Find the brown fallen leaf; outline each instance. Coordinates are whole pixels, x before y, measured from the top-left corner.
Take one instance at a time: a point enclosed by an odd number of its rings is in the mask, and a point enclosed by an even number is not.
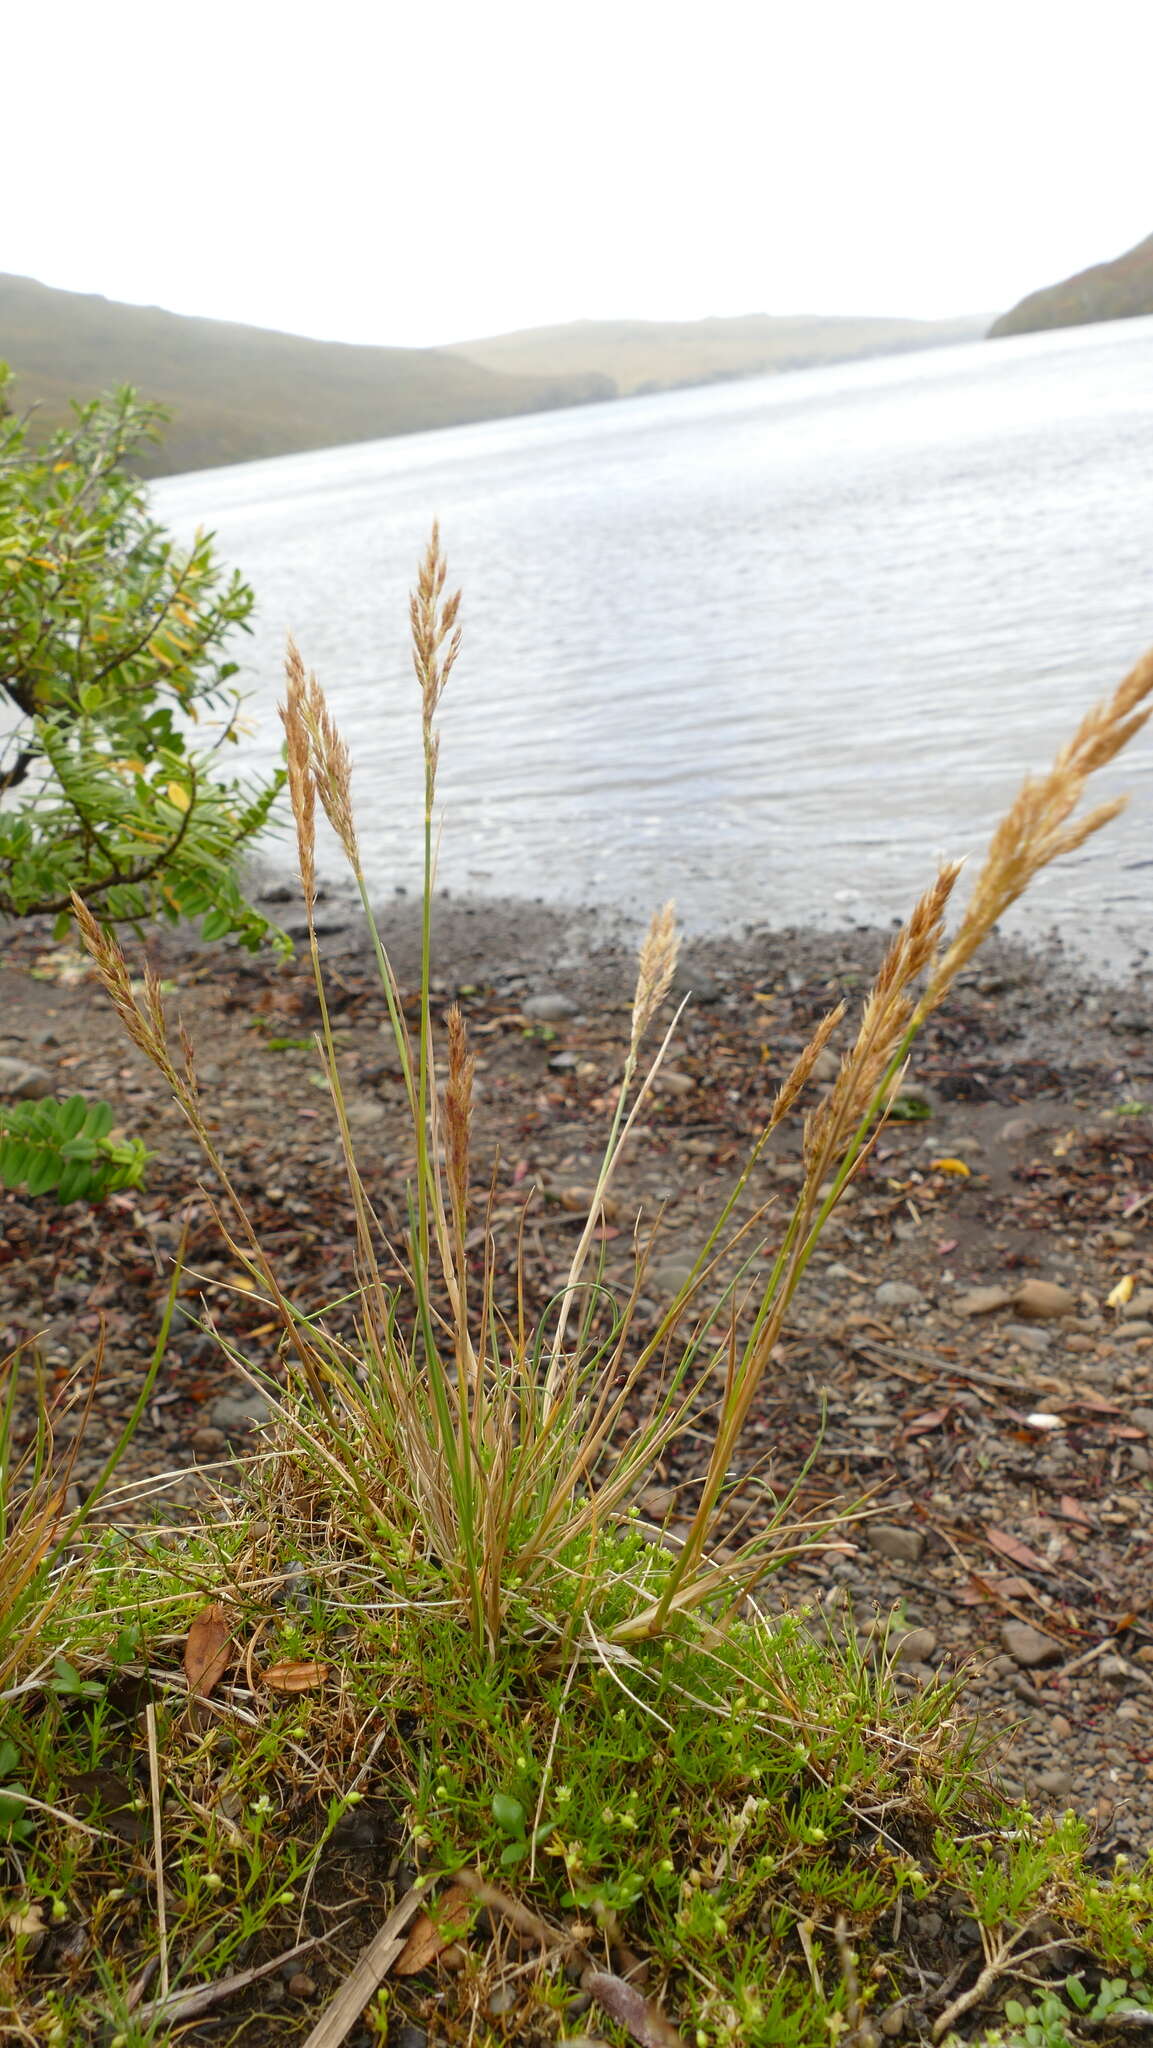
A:
[[[263,1682],[270,1690],[287,1694],[295,1694],[318,1689],[327,1681],[330,1667],[324,1663],[287,1660],[268,1668],[261,1674]]]
[[[903,1426],[901,1433],[905,1438],[934,1430],[943,1425],[952,1412],[948,1406],[922,1412],[909,1419]]]
[[[593,1970],[582,1981],[584,1987],[605,2012],[618,2021],[642,2048],[686,2048],[685,2039],[653,2002],[625,1980],[609,1972]]]
[[[467,1932],[471,1921],[473,1905],[470,1893],[461,1885],[453,1885],[436,1901],[432,1915],[423,1912],[414,1924],[403,1949],[391,1968],[394,1976],[413,1975],[426,1968],[444,1948]]]
[[[1040,1571],[1049,1574],[1053,1569],[1053,1565],[1020,1540],[1005,1532],[986,1528],[985,1535],[990,1547],[1027,1570]]]
[[[1028,1581],[1014,1574],[990,1573],[974,1579],[956,1595],[961,1604],[970,1605],[982,1604],[991,1597],[999,1600],[1036,1599],[1036,1588]]]
[[[210,1695],[232,1661],[230,1624],[227,1609],[215,1602],[199,1612],[190,1625],[184,1651],[183,1665],[190,1691],[203,1697]]]
[[[1062,1517],[1090,1529],[1094,1527],[1093,1519],[1078,1500],[1071,1496],[1061,1496],[1059,1506]]]

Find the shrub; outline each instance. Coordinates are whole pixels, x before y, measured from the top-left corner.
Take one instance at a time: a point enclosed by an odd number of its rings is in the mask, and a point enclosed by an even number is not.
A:
[[[151,516],[145,488],[124,466],[141,441],[157,438],[162,411],[139,403],[130,388],[75,408],[73,424],[39,445],[7,402],[11,374],[0,364],[0,699],[14,717],[0,744],[0,917],[56,912],[63,930],[70,922],[70,891],[78,889],[103,924],[200,917],[206,939],[233,934],[252,951],[270,939],[287,951],[289,943],[244,899],[235,876],[238,861],[268,824],[284,775],[248,782],[223,774],[220,757],[237,738],[239,703],[228,643],[246,625],[254,595],[237,574],[224,574],[207,533],[180,548]],[[193,744],[191,736],[208,712],[219,722],[211,743]]]

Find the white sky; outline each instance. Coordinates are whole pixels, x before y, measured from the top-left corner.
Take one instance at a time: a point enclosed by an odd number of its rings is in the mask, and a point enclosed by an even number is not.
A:
[[[584,317],[687,317],[760,311],[939,315],[1002,309],[1028,290],[1127,248],[1153,231],[1148,112],[1153,25],[1152,0],[796,0],[373,0],[194,0],[57,0],[52,8],[11,10],[0,37],[7,200],[0,229],[0,268],[67,288],[348,341],[423,344]]]

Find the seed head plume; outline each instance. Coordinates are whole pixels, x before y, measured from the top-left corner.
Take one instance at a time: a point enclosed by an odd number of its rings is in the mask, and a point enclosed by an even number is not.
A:
[[[775,1096],[770,1113],[769,1128],[775,1128],[789,1112],[810,1078],[822,1051],[844,1018],[846,1005],[842,1001],[822,1018],[808,1043],[799,1055]]]
[[[630,1057],[634,1056],[653,1018],[667,997],[675,974],[680,945],[680,936],[676,928],[675,903],[671,900],[654,913],[639,952],[638,974],[632,1008]]]
[[[302,701],[302,714],[310,745],[310,759],[314,783],[329,822],[340,841],[353,873],[360,876],[360,861],[351,798],[351,756],[330,712],[327,701],[314,673],[309,673]]]
[[[963,865],[955,861],[944,865],[890,946],[867,999],[854,1045],[846,1056],[829,1099],[806,1120],[804,1147],[806,1162],[832,1162],[857,1129],[873,1101],[884,1074],[900,1052],[915,1013],[914,983],[926,972],[939,949],[946,907]]]
[[[303,663],[294,640],[289,636],[285,664],[288,701],[278,709],[286,731],[288,785],[296,829],[302,887],[306,908],[311,916],[316,899],[315,842],[315,805],[316,793],[305,708],[308,684]]]
[[[959,928],[933,976],[920,1009],[922,1015],[938,1005],[955,978],[1006,910],[1018,899],[1042,867],[1075,850],[1125,808],[1124,797],[1101,803],[1079,820],[1072,819],[1089,775],[1112,760],[1153,714],[1153,655],[1151,651],[1130,671],[1110,699],[1090,710],[1071,740],[1060,749],[1047,776],[1026,779],[1016,799],[995,832]]]
[[[72,891],[71,903],[82,940],[97,970],[100,979],[129,1037],[136,1046],[163,1071],[167,1080],[174,1086],[177,1078],[168,1048],[159,985],[151,969],[146,970],[144,1006],[137,1002],[128,965],[121,947],[112,933],[100,924],[79,895]]]
[[[417,586],[410,598],[410,618],[414,667],[422,694],[422,715],[426,752],[434,747],[432,722],[460,648],[461,630],[457,622],[461,594],[459,590],[447,598],[443,596],[447,570],[440,546],[439,525],[434,523],[426,552],[419,566]]]

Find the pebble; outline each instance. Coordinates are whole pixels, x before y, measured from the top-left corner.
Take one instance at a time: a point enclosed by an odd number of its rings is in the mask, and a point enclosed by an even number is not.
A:
[[[1011,1305],[1014,1298],[1012,1291],[1002,1286],[990,1285],[971,1289],[955,1298],[951,1305],[956,1313],[967,1316],[988,1314]]]
[[[696,1083],[693,1077],[676,1071],[666,1071],[659,1075],[655,1085],[657,1093],[679,1097],[687,1096],[694,1090]]]
[[[1112,1654],[1106,1654],[1097,1660],[1096,1668],[1099,1676],[1103,1679],[1119,1682],[1125,1681],[1130,1675],[1129,1666],[1123,1658]]]
[[[557,990],[527,997],[521,1002],[521,1012],[525,1017],[542,1022],[560,1022],[577,1015],[577,1004]]]
[[[899,1635],[894,1632],[892,1643],[895,1656],[899,1662],[907,1664],[926,1664],[937,1648],[939,1639],[935,1630],[925,1627],[915,1627]]]
[[[1062,1655],[1061,1645],[1026,1623],[1010,1621],[1003,1624],[1001,1634],[1006,1650],[1020,1667],[1031,1668],[1060,1660]]]
[[[679,1293],[681,1289],[689,1280],[693,1271],[693,1264],[690,1260],[670,1258],[649,1266],[645,1274],[646,1284],[667,1301]]]
[[[1077,1298],[1067,1289],[1053,1282],[1039,1279],[1026,1280],[1015,1292],[1012,1305],[1020,1314],[1041,1319],[1055,1318],[1076,1313]]]
[[[1013,1323],[1008,1323],[1003,1328],[1003,1335],[1012,1341],[1038,1352],[1046,1351],[1050,1346],[1052,1341],[1049,1333],[1031,1326]]]
[[[510,1985],[498,1985],[490,1994],[486,2003],[486,2009],[490,2016],[497,2017],[509,2012],[517,2001],[517,1991]]]
[[[290,1994],[299,1998],[308,1998],[314,1995],[316,1990],[316,1981],[306,1972],[300,1971],[293,1974],[288,1981],[287,1988]]]
[[[211,1421],[217,1430],[234,1431],[267,1421],[270,1412],[268,1400],[260,1393],[254,1391],[244,1395],[223,1395],[214,1400],[210,1408]]]
[[[886,1308],[922,1310],[927,1307],[926,1298],[917,1287],[903,1281],[885,1281],[875,1288],[874,1297],[879,1306]]]
[[[18,1099],[42,1099],[55,1093],[54,1079],[45,1068],[17,1058],[0,1057],[0,1095]]]
[[[918,1562],[923,1550],[925,1538],[920,1530],[882,1523],[870,1523],[865,1530],[866,1540],[870,1548],[882,1556],[895,1561]]]
[[[1123,1323],[1113,1332],[1115,1341],[1124,1342],[1134,1342],[1142,1337],[1153,1335],[1153,1321],[1141,1320]]]
[[[1128,1412],[1127,1420],[1132,1426],[1141,1429],[1148,1437],[1153,1437],[1153,1409],[1139,1405]]]
[[[1073,1774],[1064,1767],[1054,1767],[1037,1772],[1036,1783],[1039,1789],[1058,1796],[1066,1796],[1072,1792],[1074,1784]]]
[[[1153,1316],[1153,1289],[1140,1289],[1132,1295],[1122,1308],[1122,1316],[1126,1319],[1147,1318]]]
[[[1042,1127],[1034,1120],[1026,1116],[1017,1116],[1009,1119],[999,1128],[998,1137],[1001,1142],[1007,1144],[1022,1143],[1038,1134]]]

